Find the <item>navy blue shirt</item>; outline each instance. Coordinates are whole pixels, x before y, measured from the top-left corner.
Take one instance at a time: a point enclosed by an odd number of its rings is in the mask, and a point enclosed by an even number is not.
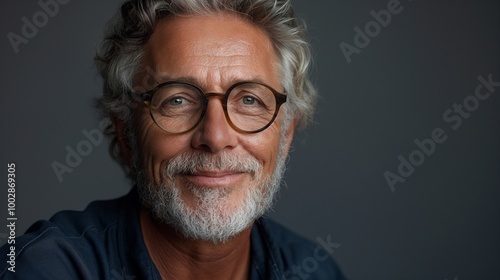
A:
[[[128,195],[114,200],[93,202],[83,211],[63,211],[56,214],[48,221],[39,221],[30,227],[25,234],[16,239],[16,249],[15,272],[9,271],[6,257],[11,246],[7,244],[0,248],[0,279],[45,279],[49,280],[62,279],[104,279],[115,280],[150,279],[161,280],[161,277],[150,257],[144,242],[141,230],[139,216],[140,204],[135,187]],[[263,216],[254,223],[251,234],[251,263],[250,280],[314,279],[337,280],[344,279],[343,275],[329,255],[334,245],[323,243],[324,248],[301,237]]]

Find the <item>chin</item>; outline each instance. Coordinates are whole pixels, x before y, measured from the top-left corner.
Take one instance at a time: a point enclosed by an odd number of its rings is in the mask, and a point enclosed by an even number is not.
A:
[[[215,243],[222,243],[226,242],[252,225],[254,221],[264,214],[271,206],[276,191],[270,191],[269,180],[260,180],[261,184],[253,184],[245,189],[242,195],[235,193],[241,187],[213,188],[202,187],[191,185],[182,186],[183,192],[178,186],[168,185],[155,186],[148,184],[138,186],[142,204],[150,210],[155,219],[170,225],[186,238],[209,241]]]

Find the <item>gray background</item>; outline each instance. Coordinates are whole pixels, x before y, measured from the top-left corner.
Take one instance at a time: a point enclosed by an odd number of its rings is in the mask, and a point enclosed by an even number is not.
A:
[[[321,93],[315,124],[297,135],[286,176],[286,184],[272,217],[311,239],[330,237],[333,242],[342,244],[332,254],[348,277],[356,279],[500,279],[500,136],[498,122],[500,115],[500,87],[454,130],[443,119],[443,113],[474,93],[480,75],[500,82],[500,3],[496,1],[461,1],[401,0],[402,9],[379,34],[348,63],[338,46],[342,41],[353,45],[354,27],[364,28],[372,18],[369,11],[387,9],[388,0],[356,1],[296,1],[296,12],[307,21],[315,51],[314,80]],[[1,175],[6,177],[6,163],[14,161],[17,166],[17,201],[18,235],[37,219],[47,218],[62,209],[83,209],[91,200],[112,198],[125,194],[130,187],[121,170],[108,156],[106,140],[95,147],[72,172],[63,175],[63,181],[59,182],[51,166],[52,161],[64,163],[68,145],[74,149],[85,137],[81,130],[99,128],[100,115],[93,109],[93,99],[100,94],[101,81],[92,64],[93,53],[105,24],[119,6],[119,1],[73,1],[61,6],[59,12],[15,53],[7,37],[9,31],[21,35],[22,17],[30,18],[41,9],[37,2],[7,0],[0,3],[0,74]],[[442,128],[448,137],[403,183],[397,183],[392,193],[383,175],[385,171],[397,172],[399,154],[406,157],[417,148],[413,140],[429,138],[434,128]],[[6,219],[6,192],[2,191],[0,220]],[[6,228],[0,227],[1,242],[5,242]]]

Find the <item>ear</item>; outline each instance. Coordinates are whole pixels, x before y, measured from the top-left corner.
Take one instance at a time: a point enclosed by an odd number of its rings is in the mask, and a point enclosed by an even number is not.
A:
[[[290,124],[289,127],[288,127],[284,137],[285,137],[285,145],[286,143],[285,155],[288,155],[289,150],[292,143],[294,134],[295,128],[298,122],[298,119],[295,118]]]
[[[126,140],[125,132],[126,130],[126,124],[115,116],[110,117],[116,133],[116,139],[118,146],[119,149],[121,153],[123,163],[127,164],[128,167],[131,167],[132,151]]]

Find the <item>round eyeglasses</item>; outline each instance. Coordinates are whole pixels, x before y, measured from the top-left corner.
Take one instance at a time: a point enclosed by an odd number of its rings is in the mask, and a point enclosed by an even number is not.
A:
[[[209,97],[221,98],[226,119],[232,128],[239,132],[246,133],[255,133],[263,131],[271,125],[276,118],[281,105],[286,102],[287,96],[278,92],[266,84],[251,82],[240,82],[231,86],[225,93],[206,93],[198,86],[188,82],[171,81],[160,84],[150,91],[141,94],[132,93],[133,97],[142,101],[149,110],[153,121],[164,131],[174,134],[179,134],[191,131],[202,121],[207,109]]]

